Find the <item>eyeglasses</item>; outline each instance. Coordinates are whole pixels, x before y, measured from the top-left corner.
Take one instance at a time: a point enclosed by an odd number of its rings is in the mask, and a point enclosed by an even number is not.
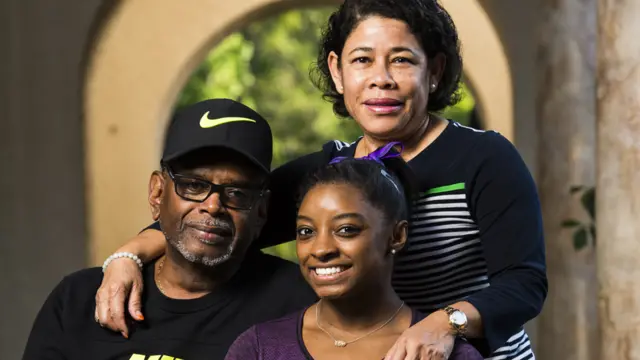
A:
[[[174,173],[167,165],[162,166],[174,183],[176,194],[185,200],[202,203],[212,194],[216,193],[220,194],[220,201],[224,207],[237,210],[251,210],[256,201],[264,195],[266,191],[263,186],[255,188],[246,188],[230,185],[220,185],[204,180]]]

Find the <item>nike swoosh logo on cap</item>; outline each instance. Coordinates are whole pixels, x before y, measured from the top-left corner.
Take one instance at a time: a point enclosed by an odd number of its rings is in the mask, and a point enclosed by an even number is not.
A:
[[[211,128],[220,125],[233,122],[251,122],[255,123],[256,121],[252,119],[243,117],[225,117],[213,119],[208,119],[209,111],[207,111],[201,118],[199,123],[201,128]]]

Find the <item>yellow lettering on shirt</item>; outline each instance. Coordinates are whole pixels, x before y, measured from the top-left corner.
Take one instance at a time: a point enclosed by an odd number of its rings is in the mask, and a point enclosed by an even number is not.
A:
[[[171,356],[165,355],[152,355],[147,357],[146,355],[138,354],[133,354],[130,358],[129,360],[184,360],[179,358],[175,358]]]

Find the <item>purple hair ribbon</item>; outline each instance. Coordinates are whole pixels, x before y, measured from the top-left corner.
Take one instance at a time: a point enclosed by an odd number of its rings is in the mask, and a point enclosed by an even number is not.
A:
[[[391,142],[382,147],[377,149],[369,154],[359,159],[364,160],[370,160],[375,161],[380,164],[384,165],[382,161],[384,159],[400,157],[402,152],[404,148],[402,142],[394,141],[396,142]],[[336,157],[329,162],[329,164],[333,164],[338,163],[350,157]],[[391,151],[395,145],[400,145],[400,151],[391,153]]]

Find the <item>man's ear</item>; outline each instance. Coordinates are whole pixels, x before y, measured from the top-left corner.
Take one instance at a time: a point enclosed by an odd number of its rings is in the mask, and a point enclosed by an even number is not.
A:
[[[405,219],[395,224],[391,238],[390,249],[394,249],[396,253],[403,249],[407,241],[408,237],[408,223]]]
[[[327,62],[331,74],[332,80],[338,93],[343,94],[344,92],[342,77],[342,73],[340,65],[340,57],[334,52],[332,50],[328,56]]]
[[[148,187],[148,199],[150,207],[153,220],[157,221],[160,215],[160,208],[164,197],[164,193],[165,179],[163,172],[159,171],[154,171],[151,176]]]

